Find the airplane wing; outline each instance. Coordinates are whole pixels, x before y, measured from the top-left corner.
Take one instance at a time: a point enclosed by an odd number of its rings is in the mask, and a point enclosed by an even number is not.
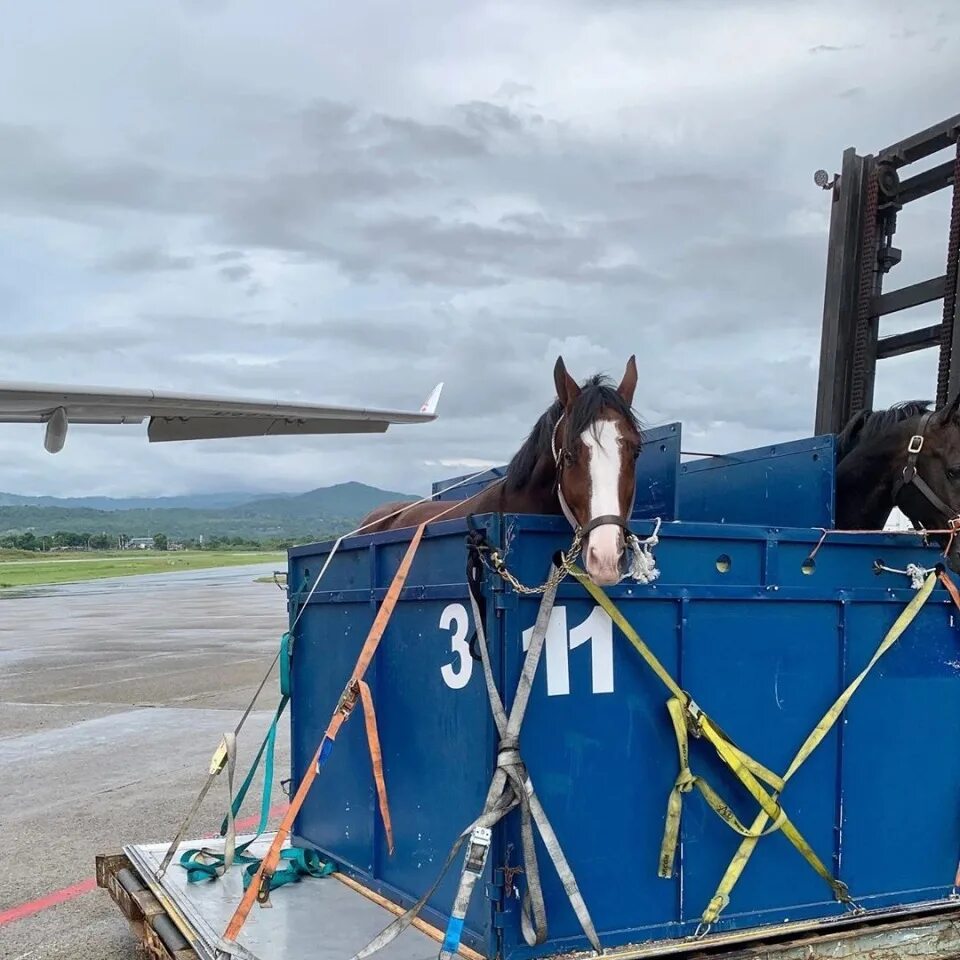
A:
[[[69,424],[139,424],[149,419],[147,433],[149,442],[283,435],[340,434],[385,432],[391,424],[423,423],[435,420],[442,383],[438,385],[418,411],[343,406],[105,388],[0,382],[0,423],[45,423],[44,447],[53,454],[62,449]]]

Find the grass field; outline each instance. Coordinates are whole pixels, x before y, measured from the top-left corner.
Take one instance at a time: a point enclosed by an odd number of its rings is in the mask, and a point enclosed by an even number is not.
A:
[[[42,585],[114,577],[276,562],[283,568],[286,558],[283,552],[227,551],[141,551],[81,553],[36,553],[12,550],[0,550],[0,588]]]

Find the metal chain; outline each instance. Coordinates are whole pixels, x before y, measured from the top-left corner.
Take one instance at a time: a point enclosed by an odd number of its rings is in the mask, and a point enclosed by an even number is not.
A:
[[[577,527],[569,551],[560,553],[560,562],[545,582],[535,587],[526,586],[513,574],[509,571],[503,558],[497,550],[482,546],[478,548],[481,561],[486,567],[512,586],[517,593],[525,595],[538,595],[557,584],[573,571],[573,564],[581,552],[583,535],[582,528]],[[650,543],[650,539],[641,542],[635,535],[630,534],[628,539],[631,544]],[[660,524],[659,518],[653,538],[657,536]],[[489,553],[489,563],[483,556],[484,552]]]
[[[481,561],[486,567],[510,584],[517,593],[527,595],[535,595],[543,593],[557,584],[570,572],[573,563],[577,558],[580,552],[582,544],[582,532],[578,529],[574,534],[570,549],[565,553],[561,552],[561,561],[545,582],[535,587],[529,587],[521,582],[509,571],[503,558],[497,550],[483,547],[478,548]],[[489,553],[489,562],[484,556],[484,552]]]
[[[870,329],[872,304],[877,266],[877,235],[878,175],[876,164],[872,164],[867,178],[862,241],[862,246],[855,332],[851,392],[851,410],[856,411],[865,408],[868,404],[864,371]]]
[[[958,260],[960,260],[960,141],[958,141],[954,172],[952,203],[946,267],[946,282],[943,305],[936,402],[938,408],[943,406],[948,402],[950,373],[953,359],[952,355],[958,274]]]

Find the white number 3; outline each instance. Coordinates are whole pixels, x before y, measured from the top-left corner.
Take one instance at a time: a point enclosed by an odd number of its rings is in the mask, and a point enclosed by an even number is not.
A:
[[[456,672],[451,664],[446,664],[441,667],[441,674],[446,684],[453,689],[460,689],[466,686],[472,676],[473,662],[466,639],[470,621],[466,608],[461,604],[455,603],[447,606],[442,612],[439,624],[440,628],[446,630],[455,627],[451,640],[451,650],[459,659]]]

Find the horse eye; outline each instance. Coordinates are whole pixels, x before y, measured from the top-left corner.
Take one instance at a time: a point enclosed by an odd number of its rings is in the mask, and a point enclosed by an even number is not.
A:
[[[569,451],[565,451],[563,455],[564,461],[567,466],[572,466],[575,461],[575,458],[573,453]]]
[[[960,465],[956,465],[947,469],[946,473],[949,480],[953,481],[959,479],[960,479]]]

